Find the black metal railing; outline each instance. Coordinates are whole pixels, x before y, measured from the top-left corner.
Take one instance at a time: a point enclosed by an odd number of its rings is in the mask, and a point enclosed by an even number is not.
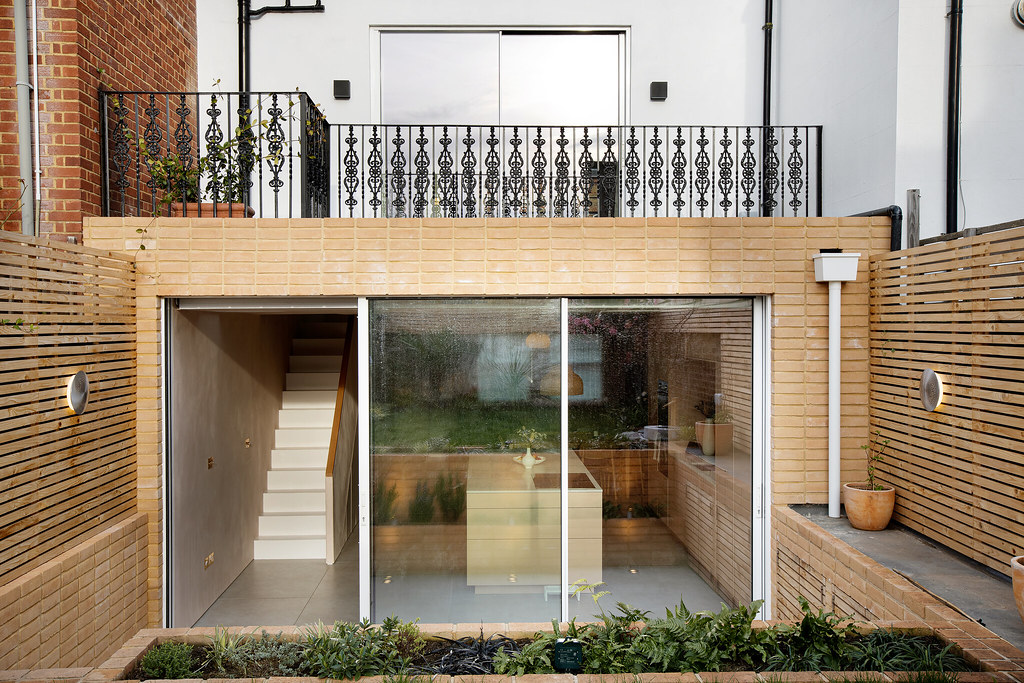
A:
[[[262,93],[100,92],[104,131],[102,143],[102,201],[105,216],[177,215],[227,216],[322,217],[329,216],[329,125],[321,112],[305,93]]]
[[[333,210],[343,217],[461,217],[700,216],[821,215],[821,127],[651,126],[587,127],[334,125],[332,171],[338,178]]]
[[[111,216],[173,215],[291,217],[375,217],[812,216],[821,214],[822,127],[818,126],[775,127],[737,126],[579,126],[331,125],[305,92],[232,93],[102,92],[102,211]]]

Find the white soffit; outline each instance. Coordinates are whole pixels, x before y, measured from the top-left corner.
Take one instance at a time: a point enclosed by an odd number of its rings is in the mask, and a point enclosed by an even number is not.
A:
[[[175,299],[175,307],[180,310],[193,310],[223,312],[247,312],[271,314],[309,313],[314,312],[352,314],[356,312],[357,299],[353,297],[331,297],[312,296],[308,297],[191,297]]]

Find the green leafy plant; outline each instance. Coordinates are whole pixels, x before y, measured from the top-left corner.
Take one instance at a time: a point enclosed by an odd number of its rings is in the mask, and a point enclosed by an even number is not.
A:
[[[385,676],[399,674],[409,668],[408,658],[402,654],[392,635],[401,628],[401,622],[397,620],[376,627],[365,619],[357,625],[337,621],[331,628],[319,623],[306,629],[303,669],[311,675],[324,678],[356,680],[364,676],[377,675]]]
[[[373,523],[377,525],[388,524],[395,518],[395,504],[398,496],[396,484],[389,485],[382,477],[374,483],[373,498]]]
[[[466,508],[466,486],[464,481],[454,473],[438,474],[434,487],[434,495],[440,509],[442,520],[446,523],[451,524],[457,522]]]
[[[548,436],[534,429],[522,426],[506,442],[510,447],[519,448],[529,448],[534,449],[546,446],[548,442]]]
[[[434,514],[434,494],[432,489],[428,482],[422,481],[417,483],[414,497],[409,503],[409,519],[412,524],[427,524],[432,521]]]
[[[890,443],[890,439],[881,439],[880,430],[875,430],[869,442],[861,446],[867,457],[867,485],[869,490],[881,490],[886,488],[875,481],[876,468],[877,464],[883,461],[884,454]]]
[[[772,670],[804,671],[847,670],[850,663],[846,645],[856,632],[855,625],[833,613],[820,610],[812,611],[807,600],[801,596],[799,602],[804,616],[797,625],[781,625],[776,629],[775,650],[766,660],[765,668]]]
[[[0,330],[7,328],[25,333],[30,333],[35,332],[38,327],[38,325],[34,323],[30,323],[19,317],[15,319],[0,318]]]
[[[145,653],[140,661],[139,670],[145,679],[181,679],[193,677],[196,673],[192,655],[192,646],[186,643],[167,641],[152,648]]]
[[[233,634],[228,630],[216,626],[214,635],[209,637],[211,642],[208,651],[208,658],[204,666],[211,667],[218,673],[226,673],[228,666],[239,666],[242,662],[244,657],[243,650],[243,634]]]

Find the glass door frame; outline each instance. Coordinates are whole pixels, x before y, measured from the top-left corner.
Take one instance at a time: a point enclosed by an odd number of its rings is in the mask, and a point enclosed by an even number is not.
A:
[[[770,481],[771,393],[770,320],[771,302],[769,297],[752,297],[752,412],[751,561],[751,591],[754,600],[765,600],[757,618],[772,618],[770,537],[771,509]],[[370,361],[369,298],[361,297],[357,301],[358,421],[358,533],[359,618],[368,620],[372,613],[373,593],[372,560],[370,422]],[[559,297],[560,327],[560,462],[561,586],[568,586],[569,535],[568,496],[569,429],[569,301],[578,297]],[[569,620],[569,592],[561,589],[560,622]]]

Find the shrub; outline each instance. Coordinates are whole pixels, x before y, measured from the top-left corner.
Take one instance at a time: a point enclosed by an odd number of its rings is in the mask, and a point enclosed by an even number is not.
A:
[[[144,654],[140,662],[139,667],[142,676],[147,679],[181,679],[194,677],[195,669],[192,659],[192,646],[186,643],[168,641],[153,647]]]

